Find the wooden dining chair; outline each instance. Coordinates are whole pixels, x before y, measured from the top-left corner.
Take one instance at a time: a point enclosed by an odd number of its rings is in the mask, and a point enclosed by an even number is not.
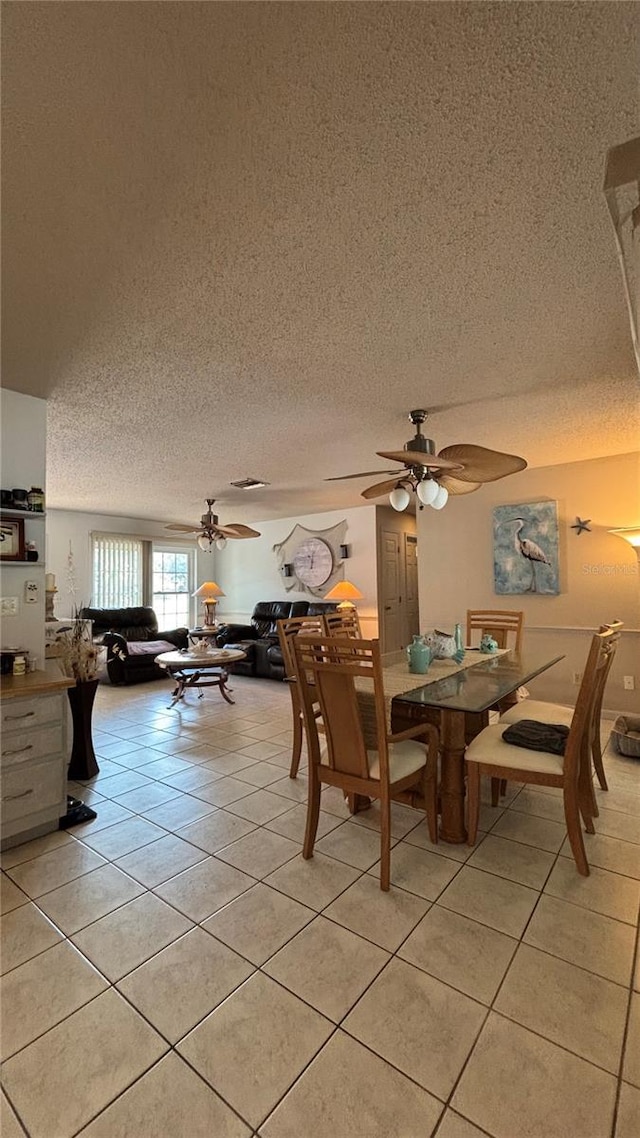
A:
[[[547,723],[557,723],[569,726],[575,710],[569,706],[558,704],[552,702],[527,699],[515,705],[501,716],[500,723],[508,724],[517,722],[522,719],[531,719]],[[617,646],[617,639],[609,654],[606,667],[600,672],[598,689],[595,695],[591,731],[590,747],[591,757],[601,790],[608,790],[602,755],[601,730],[601,717],[604,692]],[[599,627],[601,633],[609,629],[619,633],[624,623],[616,620]]]
[[[341,610],[325,613],[324,618],[327,633],[331,636],[347,636],[357,638],[362,638],[360,622],[357,611],[354,607],[353,609]]]
[[[589,873],[580,820],[581,814],[588,832],[593,832],[593,803],[589,753],[593,715],[599,686],[619,637],[619,631],[609,629],[594,634],[563,755],[527,749],[504,742],[502,736],[508,725],[503,722],[486,727],[468,746],[465,753],[467,777],[468,825],[468,844],[476,844],[480,801],[480,781],[483,774],[493,779],[505,779],[561,788],[563,792],[564,812],[571,849],[579,872],[586,877]]]
[[[524,613],[516,610],[467,610],[466,641],[467,646],[471,647],[474,643],[474,637],[479,642],[483,635],[487,634],[491,635],[501,650],[512,646],[517,651],[521,650]],[[514,634],[514,639],[510,639],[510,634]]]
[[[339,787],[347,794],[366,796],[379,799],[381,808],[381,889],[387,891],[390,884],[390,808],[392,799],[411,804],[424,803],[430,839],[437,843],[437,817],[436,784],[439,735],[434,725],[421,723],[393,735],[389,729],[379,642],[345,637],[304,637],[295,637],[293,642],[309,755],[309,793],[303,858],[312,858],[318,823],[322,784]],[[375,709],[375,746],[365,721],[362,702],[358,699],[357,682],[366,679],[372,684]],[[321,755],[316,712],[318,702],[325,733],[326,753]]]
[[[299,634],[322,635],[324,631],[324,623],[322,614],[317,616],[304,616],[281,619],[276,622],[279,641],[282,654],[286,681],[288,685],[291,700],[293,723],[293,737],[291,761],[289,774],[290,778],[297,778],[301,754],[303,735],[303,716],[299,685],[297,680],[295,659],[292,649],[292,639]]]

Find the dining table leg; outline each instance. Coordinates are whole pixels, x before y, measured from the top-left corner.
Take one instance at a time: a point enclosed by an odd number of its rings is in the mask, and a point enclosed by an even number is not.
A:
[[[460,844],[467,840],[464,805],[465,793],[464,766],[465,736],[465,717],[464,712],[441,708],[441,749],[440,807],[441,817],[439,834],[443,841]]]

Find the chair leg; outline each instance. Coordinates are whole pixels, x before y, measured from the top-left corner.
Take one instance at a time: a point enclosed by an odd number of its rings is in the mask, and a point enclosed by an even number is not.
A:
[[[390,801],[387,795],[380,799],[381,815],[381,857],[380,886],[382,891],[389,891],[390,883]]]
[[[499,804],[500,788],[503,780],[496,778],[491,778],[491,803],[492,807],[497,807]]]
[[[467,844],[473,846],[476,840],[479,816],[480,794],[480,783],[481,775],[479,763],[467,762],[467,808],[468,812],[467,823]],[[492,779],[492,790],[494,782],[498,786],[499,779]]]
[[[593,764],[600,787],[604,791],[608,791],[608,786],[603,764],[602,755],[601,743],[599,735],[599,725],[595,727],[592,742],[592,756]]]
[[[507,790],[507,779],[500,779],[500,787],[499,792],[501,797],[505,797]]]
[[[438,811],[437,788],[437,759],[434,761],[429,761],[426,766],[423,781],[423,790],[427,823],[430,841],[436,845],[438,841]]]
[[[598,809],[596,801],[592,775],[590,750],[588,746],[584,746],[581,757],[581,761],[578,779],[578,804],[584,821],[586,832],[595,833],[593,818],[598,815]]]
[[[295,780],[298,772],[301,754],[303,732],[302,721],[300,714],[294,711],[293,722],[293,736],[292,755],[290,767],[289,777]]]
[[[582,876],[589,876],[590,872],[585,849],[580,821],[580,813],[576,789],[572,787],[565,787],[563,795],[565,818],[569,840],[578,871]]]
[[[310,859],[313,855],[320,810],[321,786],[317,771],[313,763],[310,763],[306,827],[303,848],[303,859]]]

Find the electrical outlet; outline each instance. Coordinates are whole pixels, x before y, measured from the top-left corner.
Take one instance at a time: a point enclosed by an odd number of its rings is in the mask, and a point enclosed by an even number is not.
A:
[[[635,690],[635,684],[634,675],[628,676],[623,676],[623,684],[624,690],[631,691]]]
[[[573,684],[578,686],[581,682],[582,678],[582,673],[575,671],[573,674]]]
[[[32,580],[27,580],[24,585],[25,599],[25,604],[37,604],[39,597],[39,587],[37,582]]]
[[[18,615],[18,597],[4,597],[0,599],[0,615],[5,616],[14,615]]]

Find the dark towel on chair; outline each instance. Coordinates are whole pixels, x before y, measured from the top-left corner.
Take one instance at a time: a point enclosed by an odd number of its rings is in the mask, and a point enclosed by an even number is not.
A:
[[[523,719],[509,726],[503,733],[502,737],[504,741],[512,745],[538,751],[542,751],[559,755],[564,755],[569,729],[566,725],[545,723],[533,720]]]

